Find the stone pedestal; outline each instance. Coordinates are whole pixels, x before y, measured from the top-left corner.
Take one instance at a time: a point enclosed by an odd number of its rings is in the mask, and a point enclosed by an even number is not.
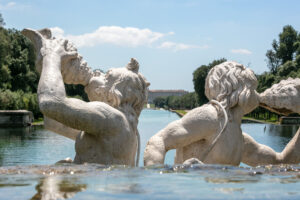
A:
[[[23,127],[30,126],[33,121],[34,118],[32,112],[25,110],[0,110],[0,127]]]

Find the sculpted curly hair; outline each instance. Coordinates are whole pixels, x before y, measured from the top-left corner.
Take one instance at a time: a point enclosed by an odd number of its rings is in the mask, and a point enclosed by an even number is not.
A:
[[[205,88],[205,94],[209,100],[215,100],[221,103],[227,111],[231,108],[235,106],[239,103],[241,105],[246,105],[251,94],[250,89],[256,89],[258,83],[253,71],[249,69],[238,63],[230,61],[227,61],[216,66],[211,69],[208,74],[206,79]]]

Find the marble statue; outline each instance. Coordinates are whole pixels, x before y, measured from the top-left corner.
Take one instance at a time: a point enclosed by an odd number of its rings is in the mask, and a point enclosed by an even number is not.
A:
[[[243,116],[256,108],[259,104],[279,110],[291,110],[294,112],[300,112],[300,103],[294,104],[300,100],[300,93],[296,93],[300,85],[299,78],[297,81],[297,86],[294,87],[289,84],[284,83],[280,90],[277,85],[261,95],[256,92],[257,80],[253,72],[242,65],[235,62],[225,62],[212,68],[207,76],[205,86],[205,93],[210,101],[206,104],[190,111],[182,118],[169,124],[163,129],[149,139],[144,152],[144,162],[145,166],[159,164],[163,164],[167,150],[176,149],[175,164],[191,164],[200,163],[234,165],[238,165],[242,162],[251,166],[270,164],[289,163],[300,163],[300,131],[298,131],[282,152],[278,153],[271,148],[265,145],[257,143],[251,136],[241,131],[241,121]],[[289,100],[286,95],[281,92],[282,88],[287,88],[293,95]]]
[[[35,47],[37,56],[36,61],[37,70],[41,73],[38,88],[38,98],[40,110],[45,115],[45,127],[53,131],[69,138],[75,140],[75,147],[76,155],[74,159],[74,163],[93,163],[108,164],[137,165],[139,154],[139,133],[137,128],[139,116],[147,99],[147,93],[149,84],[146,80],[143,75],[139,73],[139,63],[133,58],[124,68],[113,68],[104,73],[97,71],[93,72],[79,54],[73,44],[64,39],[57,39],[52,37],[50,29],[45,29],[38,31],[30,29],[25,29],[21,32],[32,41]],[[80,84],[84,86],[90,102],[86,102],[78,99],[66,97],[64,83],[73,84]]]

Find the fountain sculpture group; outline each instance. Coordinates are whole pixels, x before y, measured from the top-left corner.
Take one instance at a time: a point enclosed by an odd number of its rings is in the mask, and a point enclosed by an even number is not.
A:
[[[76,48],[67,40],[53,38],[49,29],[38,30],[25,29],[21,32],[32,41],[35,47],[37,56],[36,65],[38,70],[41,74],[38,89],[38,98],[40,109],[44,115],[46,128],[71,139],[75,140],[76,155],[73,163],[81,163],[120,164],[133,166],[138,164],[140,142],[137,126],[139,116],[147,99],[147,93],[149,84],[139,71],[139,63],[133,58],[124,68],[115,68],[108,70],[105,74],[99,71],[93,72],[78,53]],[[225,62],[212,68],[206,78],[205,93],[210,102],[192,110],[180,119],[169,124],[150,139],[147,144],[144,155],[144,166],[163,164],[166,152],[171,149],[176,149],[175,164],[183,164],[202,163],[215,164],[238,165],[242,162],[252,166],[268,164],[291,163],[300,163],[300,136],[298,131],[282,152],[278,153],[269,147],[258,143],[250,136],[241,130],[241,121],[242,117],[260,105],[273,111],[285,114],[293,112],[300,113],[300,79],[289,79],[276,84],[261,94],[256,93],[257,81],[253,72],[242,65],[235,62]],[[65,90],[64,83],[73,84],[80,84],[84,86],[90,102],[67,97]]]

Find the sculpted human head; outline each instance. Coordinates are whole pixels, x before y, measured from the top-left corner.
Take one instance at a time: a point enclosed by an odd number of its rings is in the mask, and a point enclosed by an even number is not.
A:
[[[253,71],[245,67],[241,64],[235,62],[227,61],[216,66],[211,69],[208,74],[206,79],[205,88],[205,93],[208,99],[211,100],[213,99],[218,101],[224,106],[227,111],[231,108],[236,106],[240,106],[243,110],[244,114],[248,113],[258,106],[258,96],[255,90],[257,86],[257,80]]]
[[[99,73],[93,77],[91,79],[85,90],[88,96],[91,101],[101,101],[106,103],[116,108],[127,106],[131,106],[135,111],[137,115],[139,115],[144,105],[147,101],[148,89],[149,84],[146,80],[143,75],[139,73],[139,64],[136,60],[132,58],[130,62],[126,66],[122,68],[114,68],[110,69],[105,73]]]

